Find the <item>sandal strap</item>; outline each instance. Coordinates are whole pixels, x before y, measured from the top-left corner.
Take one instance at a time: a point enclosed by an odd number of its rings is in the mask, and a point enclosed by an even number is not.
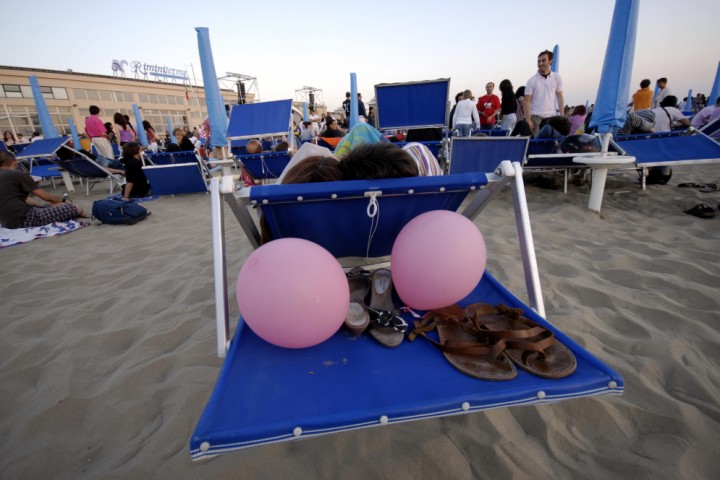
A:
[[[381,310],[377,310],[370,307],[366,307],[368,311],[372,314],[372,321],[384,327],[390,327],[399,332],[404,333],[407,331],[408,323],[401,317],[394,314],[393,312]]]

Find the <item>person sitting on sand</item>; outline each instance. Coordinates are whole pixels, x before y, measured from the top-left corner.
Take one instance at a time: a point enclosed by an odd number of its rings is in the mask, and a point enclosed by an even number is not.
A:
[[[18,170],[18,163],[13,155],[6,151],[0,151],[0,223],[3,227],[11,229],[43,226],[55,222],[62,222],[81,217],[89,217],[89,215],[76,205],[71,203],[66,203],[64,199],[55,195],[48,193],[41,189],[32,177],[23,171]],[[36,204],[30,197],[31,195],[50,203],[45,205]]]

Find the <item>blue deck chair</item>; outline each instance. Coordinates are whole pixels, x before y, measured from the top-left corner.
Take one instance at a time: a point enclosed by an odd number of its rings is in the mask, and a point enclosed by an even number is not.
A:
[[[510,406],[547,403],[587,396],[623,393],[623,378],[545,321],[520,166],[506,161],[500,167],[497,174],[472,173],[431,177],[250,187],[233,194],[231,182],[212,181],[211,194],[216,287],[217,341],[218,355],[226,356],[211,397],[190,439],[191,458],[198,459],[244,448],[313,437],[348,430]],[[240,319],[228,348],[227,296],[222,195],[228,203],[254,247],[258,245],[258,234],[248,210],[257,205],[267,220],[274,238],[293,236],[317,242],[337,256],[366,256],[369,221],[366,208],[373,197],[378,201],[381,216],[368,253],[372,256],[389,254],[398,231],[417,214],[436,209],[458,210],[465,199],[470,199],[461,213],[473,219],[511,180],[518,229],[530,303],[539,313],[527,306],[486,272],[478,286],[463,302],[503,303],[522,308],[531,319],[553,330],[558,339],[574,352],[579,366],[573,374],[561,380],[544,380],[521,371],[516,379],[508,382],[486,382],[473,379],[455,370],[435,348],[424,342],[405,343],[396,349],[388,349],[363,336],[352,339],[342,331],[315,347],[295,350],[278,348],[259,339]],[[322,366],[325,360],[338,361],[332,367]]]
[[[717,118],[710,122],[705,125],[699,129],[700,132],[712,138],[716,139],[720,138],[720,117]]]
[[[9,151],[9,150],[5,142],[6,141],[0,140],[0,151]]]
[[[263,139],[267,137],[287,137],[290,143],[294,137],[292,133],[292,99],[275,101],[236,105],[232,107],[227,133],[228,147],[232,151],[237,140],[247,140],[253,138]],[[269,152],[253,155],[241,154],[235,156],[255,179],[268,181],[278,178],[289,162],[292,154],[292,144],[289,152]]]
[[[656,166],[669,166],[688,165],[704,163],[720,163],[720,144],[703,133],[698,132],[688,135],[683,132],[665,132],[658,133],[622,136],[615,138],[613,142],[623,155],[635,156],[635,167],[642,169],[641,174],[642,189],[645,189],[647,169]]]
[[[437,128],[444,129],[447,123],[448,112],[449,78],[443,78],[435,80],[414,82],[379,84],[375,85],[377,131],[391,130],[404,130],[424,128]],[[449,156],[447,138],[440,141],[428,141],[420,142],[427,146],[435,156],[442,164],[446,163]]]
[[[123,178],[111,172],[84,154],[66,145],[71,137],[60,137],[58,138],[38,140],[22,150],[22,152],[15,157],[19,160],[30,159],[46,159],[59,168],[68,191],[75,191],[70,175],[76,176],[86,182],[86,192],[89,196],[91,188],[100,180],[109,180],[110,194],[123,183]],[[54,155],[63,146],[74,152],[75,158],[65,161],[61,160]]]
[[[529,137],[454,137],[450,144],[450,150],[449,173],[493,172],[504,159],[522,164],[525,160],[529,141]]]
[[[162,195],[174,195],[194,193],[207,193],[209,181],[213,172],[222,168],[222,165],[212,168],[194,151],[180,151],[178,152],[152,153],[145,156],[147,160],[143,170],[151,185],[153,194]],[[221,161],[217,162],[221,164],[225,162]]]

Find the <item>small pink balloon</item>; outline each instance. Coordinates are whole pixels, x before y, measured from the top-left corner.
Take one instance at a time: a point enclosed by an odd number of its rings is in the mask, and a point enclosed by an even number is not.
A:
[[[237,300],[241,315],[253,332],[266,341],[277,346],[289,348],[303,348],[316,345],[328,339],[341,327],[347,314],[349,302],[349,287],[343,270],[338,262],[327,250],[310,241],[294,238],[285,238],[270,242],[260,247],[249,256],[240,270],[237,281]]]
[[[430,310],[445,307],[458,302],[467,296],[479,283],[486,265],[486,249],[483,236],[474,223],[467,218],[455,212],[438,210],[424,213],[411,220],[401,231],[395,241],[391,255],[391,267],[393,283],[401,300],[409,307],[420,310]]]

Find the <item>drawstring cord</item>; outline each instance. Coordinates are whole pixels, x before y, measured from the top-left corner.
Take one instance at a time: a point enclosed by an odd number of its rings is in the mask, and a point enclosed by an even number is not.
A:
[[[369,258],[369,252],[371,243],[379,225],[379,204],[377,200],[377,196],[382,192],[365,192],[370,198],[367,208],[366,212],[371,221],[366,251],[366,258]]]

